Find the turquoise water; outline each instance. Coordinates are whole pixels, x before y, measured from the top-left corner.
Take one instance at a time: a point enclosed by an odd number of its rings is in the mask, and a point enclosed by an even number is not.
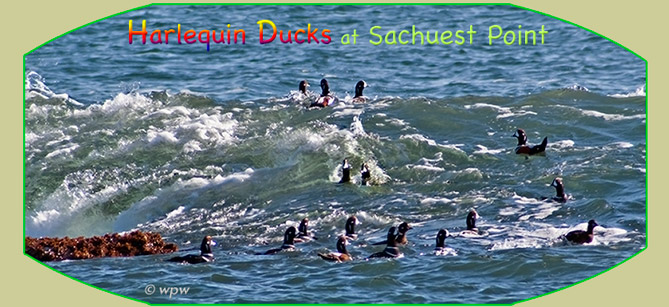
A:
[[[136,229],[156,231],[185,250],[195,252],[203,235],[212,235],[217,242],[215,263],[189,266],[163,262],[172,255],[49,263],[56,269],[95,286],[133,298],[156,303],[511,303],[556,290],[602,272],[646,247],[646,153],[645,62],[613,43],[569,24],[530,12],[504,6],[157,6],[113,17],[59,38],[26,56],[25,150],[26,236],[85,236]],[[128,20],[146,19],[149,28],[222,29],[228,24],[247,31],[247,45],[212,45],[208,53],[204,44],[128,45]],[[367,30],[376,24],[384,29],[465,30],[472,24],[479,32],[473,45],[372,46]],[[307,23],[332,30],[332,44],[258,44],[256,20],[271,19],[281,29],[307,28]],[[545,27],[549,31],[544,46],[487,45],[486,28],[495,23],[515,30],[520,23],[524,29]],[[364,261],[365,257],[381,249],[369,244],[383,239],[388,228],[405,220],[413,225],[402,259]],[[273,256],[253,255],[280,245],[284,230],[308,216],[319,240],[299,245],[299,251]],[[356,261],[342,264],[325,263],[316,253],[333,249],[347,217],[356,214],[360,237],[348,247]],[[308,102],[294,99],[299,80],[307,79],[317,93],[319,80],[326,77],[341,102],[325,109],[308,110]],[[519,127],[527,130],[530,144],[548,136],[547,155],[526,159],[512,153],[517,141],[511,136]],[[557,238],[571,230],[584,229],[589,218],[598,221],[593,244],[572,247]],[[548,185],[559,175],[573,199],[565,204],[541,201],[556,192]],[[460,236],[469,209],[476,208],[483,237]],[[453,235],[445,241],[455,254],[432,256],[436,232],[445,227]],[[364,92],[372,100],[365,104],[348,104],[356,82],[362,78],[371,85]],[[149,283],[158,287],[190,287],[188,294],[172,296],[144,293]],[[354,184],[338,184],[343,158],[353,163]],[[359,166],[368,163],[375,186],[359,186]],[[355,28],[360,35],[357,45],[343,46],[338,38]]]

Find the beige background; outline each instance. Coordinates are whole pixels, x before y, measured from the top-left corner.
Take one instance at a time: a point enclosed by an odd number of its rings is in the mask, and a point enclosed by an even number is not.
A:
[[[125,0],[105,2],[76,0],[78,1],[29,1],[7,2],[2,5],[2,29],[0,91],[2,109],[0,122],[4,147],[1,152],[2,170],[0,186],[3,198],[2,221],[3,239],[1,284],[0,293],[2,299],[13,305],[50,306],[142,306],[143,304],[116,296],[87,286],[63,276],[23,256],[22,165],[23,70],[22,55],[39,45],[63,33],[85,24],[110,15],[150,3]],[[668,259],[663,219],[669,206],[660,197],[665,195],[657,190],[663,182],[667,163],[657,155],[669,149],[661,133],[665,128],[668,79],[666,72],[668,51],[669,29],[666,25],[666,14],[660,2],[640,1],[585,1],[563,0],[559,1],[516,1],[512,3],[565,19],[590,29],[614,40],[641,55],[648,61],[648,141],[649,146],[648,189],[648,249],[624,264],[591,280],[565,290],[520,304],[520,306],[627,306],[641,304],[658,305],[664,299],[661,290],[667,291],[666,275]]]

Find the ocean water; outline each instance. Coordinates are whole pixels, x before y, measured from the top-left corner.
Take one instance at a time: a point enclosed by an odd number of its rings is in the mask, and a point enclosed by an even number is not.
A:
[[[195,253],[204,234],[214,236],[216,262],[198,265],[182,265],[164,262],[173,255],[97,259],[48,263],[56,270],[103,289],[150,303],[377,303],[420,304],[424,303],[481,304],[513,303],[560,289],[602,272],[646,248],[646,62],[615,43],[580,28],[540,14],[506,6],[295,6],[153,6],[113,17],[74,31],[47,44],[25,56],[25,235],[30,236],[87,236],[138,229],[158,232],[185,252]],[[245,29],[247,44],[191,44],[128,44],[128,19],[138,26],[144,18],[148,29],[228,29]],[[381,26],[380,33],[413,29],[425,31],[468,30],[471,24],[477,32],[472,45],[371,45],[370,27]],[[258,44],[257,20],[270,19],[283,31],[312,27],[331,30],[331,44]],[[366,261],[365,257],[383,248],[370,244],[384,239],[387,229],[405,220],[412,225],[403,258]],[[487,45],[488,26],[497,24],[509,30],[532,29],[549,31],[543,45]],[[280,245],[284,230],[307,216],[318,240],[298,245],[298,251],[272,256],[253,255]],[[333,249],[349,215],[357,215],[359,238],[348,247],[355,261],[339,264],[322,261],[316,254]],[[298,100],[297,82],[306,78],[316,94],[320,78],[327,78],[340,101],[327,109],[307,109],[312,98]],[[548,136],[547,155],[527,158],[515,155],[513,134],[518,127],[527,130],[530,144]],[[594,243],[577,247],[558,238],[570,230],[585,229],[588,219],[598,220]],[[563,204],[540,200],[556,193],[549,184],[560,176],[573,200]],[[435,236],[440,227],[452,233],[445,242],[454,251],[446,256],[433,256]],[[462,236],[468,210],[477,209],[482,236]],[[349,103],[356,81],[365,79],[368,104]],[[353,184],[338,184],[342,159],[353,163]],[[189,288],[188,292],[173,296],[145,291],[147,286]],[[361,162],[371,166],[373,186],[359,186]],[[357,45],[341,45],[342,34],[358,32]]]

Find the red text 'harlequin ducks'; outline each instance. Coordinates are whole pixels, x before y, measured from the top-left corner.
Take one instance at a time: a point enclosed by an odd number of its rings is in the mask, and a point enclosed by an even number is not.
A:
[[[200,255],[189,255],[178,257],[169,258],[168,262],[188,263],[192,264],[208,262],[214,261],[214,256],[212,252],[211,247],[217,244],[213,241],[211,236],[205,236],[201,242],[200,251]]]
[[[537,154],[544,153],[547,145],[547,137],[545,137],[540,145],[531,146],[527,145],[527,135],[523,129],[518,129],[516,133],[512,136],[518,138],[518,143],[514,153],[518,154],[533,155]]]

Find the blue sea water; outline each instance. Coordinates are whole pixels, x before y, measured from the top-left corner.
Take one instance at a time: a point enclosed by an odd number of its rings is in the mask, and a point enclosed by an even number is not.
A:
[[[153,303],[472,303],[479,304],[510,303],[548,293],[600,273],[646,247],[646,62],[617,44],[569,23],[510,6],[292,6],[154,6],[112,17],[77,30],[38,48],[25,56],[25,215],[27,236],[87,236],[138,229],[158,232],[185,251],[195,252],[203,235],[212,235],[217,242],[214,263],[189,266],[163,262],[172,255],[57,262],[48,265],[79,280],[122,295]],[[128,20],[139,26],[144,19],[148,29],[220,30],[245,29],[246,44],[183,44],[128,43]],[[408,31],[467,31],[471,27],[477,31],[471,45],[371,45],[370,27],[381,26],[377,33]],[[258,20],[271,19],[279,30],[330,29],[331,44],[258,44]],[[405,220],[413,226],[402,259],[365,261],[365,257],[381,248],[370,244],[383,239],[388,228]],[[253,255],[280,245],[284,230],[307,216],[319,240],[299,245],[299,251],[273,256]],[[324,262],[316,254],[333,249],[349,215],[358,216],[360,237],[349,246],[354,262],[339,264]],[[547,29],[544,45],[487,44],[488,27],[494,25],[516,31]],[[307,109],[312,98],[299,99],[296,91],[299,80],[307,79],[316,94],[320,78],[327,78],[340,102],[324,109]],[[517,128],[526,129],[531,144],[548,137],[547,155],[526,159],[513,153]],[[588,219],[598,220],[593,244],[571,246],[558,238],[570,230],[585,229]],[[549,183],[560,176],[573,199],[565,204],[541,201],[556,193]],[[461,236],[468,210],[477,209],[482,236]],[[455,253],[441,257],[431,254],[438,229],[450,230],[446,243]],[[190,287],[186,295],[146,294],[148,284],[160,287]],[[353,184],[338,184],[343,158],[353,163]],[[356,81],[366,80],[366,104],[350,103]],[[374,186],[360,186],[359,166],[369,164]],[[358,33],[356,45],[342,45],[341,36]]]

